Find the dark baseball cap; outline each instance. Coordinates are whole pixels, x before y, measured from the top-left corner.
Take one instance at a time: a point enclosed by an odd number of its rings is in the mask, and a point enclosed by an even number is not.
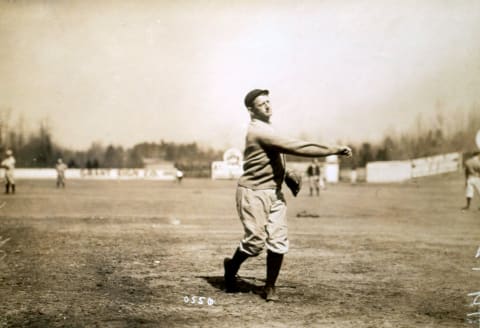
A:
[[[269,95],[269,90],[261,89],[255,89],[251,91],[245,96],[244,103],[246,107],[252,107],[253,103],[255,99],[256,98],[261,95]]]

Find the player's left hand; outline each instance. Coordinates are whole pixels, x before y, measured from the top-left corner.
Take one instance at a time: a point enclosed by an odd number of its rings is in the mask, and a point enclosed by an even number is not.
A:
[[[302,181],[302,175],[292,170],[287,170],[285,178],[285,182],[287,186],[291,191],[295,198],[301,189]]]

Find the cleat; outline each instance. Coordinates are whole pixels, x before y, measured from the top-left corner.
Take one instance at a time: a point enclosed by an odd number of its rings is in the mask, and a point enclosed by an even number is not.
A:
[[[276,295],[276,291],[275,287],[265,287],[264,291],[265,295],[265,299],[267,302],[274,301],[279,301],[279,298],[277,294]]]

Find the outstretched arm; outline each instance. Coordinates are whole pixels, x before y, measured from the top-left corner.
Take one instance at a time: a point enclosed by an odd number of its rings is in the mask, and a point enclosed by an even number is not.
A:
[[[258,137],[261,144],[269,148],[275,149],[282,153],[306,157],[323,157],[331,155],[351,156],[352,152],[350,148],[346,146],[328,146],[315,143],[282,137],[274,133],[262,133]]]

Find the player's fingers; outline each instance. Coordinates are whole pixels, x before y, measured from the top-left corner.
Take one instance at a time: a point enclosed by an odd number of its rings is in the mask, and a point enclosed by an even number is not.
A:
[[[342,150],[342,154],[348,157],[350,157],[352,153],[351,149],[348,147],[344,147]]]

